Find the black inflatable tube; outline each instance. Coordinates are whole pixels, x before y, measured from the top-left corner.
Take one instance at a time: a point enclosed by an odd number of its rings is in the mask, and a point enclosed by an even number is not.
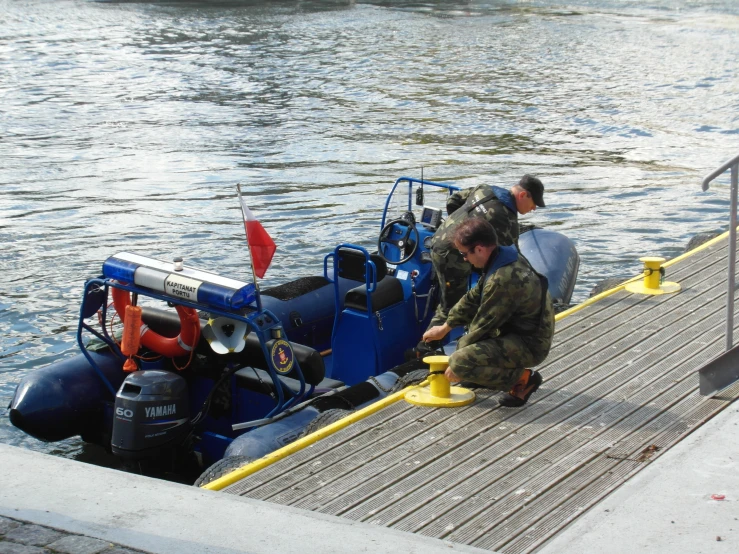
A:
[[[317,351],[310,347],[295,343],[291,343],[294,353],[307,384],[312,385],[317,385],[325,378],[325,365],[323,359]],[[143,307],[142,320],[153,330],[165,336],[172,337],[179,333],[180,325],[179,317],[176,313],[149,307]],[[259,339],[252,333],[247,336],[245,348],[239,353],[231,354],[229,359],[261,369],[268,370],[268,365],[262,351]],[[206,340],[202,336],[196,350],[205,355],[215,356]],[[298,379],[295,370],[284,375],[296,379]],[[206,321],[201,319],[201,329],[207,325]],[[273,341],[269,341],[267,345],[269,349]]]
[[[42,441],[57,441],[78,435],[93,437],[105,432],[104,399],[114,400],[106,386],[84,356],[80,354],[33,371],[24,377],[18,386],[10,405],[9,416],[11,423],[28,434]],[[90,352],[91,357],[116,390],[121,384],[125,376],[122,370],[122,360],[110,352],[106,351],[101,353]]]

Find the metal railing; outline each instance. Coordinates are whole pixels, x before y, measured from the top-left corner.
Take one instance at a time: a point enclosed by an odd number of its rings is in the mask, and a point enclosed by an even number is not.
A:
[[[733,346],[734,293],[735,289],[736,238],[737,220],[737,206],[739,171],[739,154],[723,164],[703,179],[702,184],[703,191],[708,190],[710,182],[724,173],[727,169],[731,168],[730,220],[729,239],[727,305],[726,344],[727,353]]]

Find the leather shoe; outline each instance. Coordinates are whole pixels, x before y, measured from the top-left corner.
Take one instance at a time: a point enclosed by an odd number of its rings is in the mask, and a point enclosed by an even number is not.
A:
[[[510,392],[505,394],[499,401],[499,405],[506,407],[520,407],[526,404],[533,393],[537,391],[543,381],[542,377],[537,371],[529,370],[531,372],[524,386],[520,382],[516,384]],[[519,395],[523,393],[523,399]]]

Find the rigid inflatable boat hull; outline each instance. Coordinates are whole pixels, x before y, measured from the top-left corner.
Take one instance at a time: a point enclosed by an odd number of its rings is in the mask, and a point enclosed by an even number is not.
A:
[[[39,440],[51,442],[65,439],[78,435],[85,437],[95,437],[105,432],[105,404],[103,399],[111,396],[104,383],[84,356],[81,354],[29,373],[18,386],[10,405],[9,416],[12,424]],[[119,388],[125,376],[122,370],[123,360],[109,352],[89,352],[101,370],[115,388]]]

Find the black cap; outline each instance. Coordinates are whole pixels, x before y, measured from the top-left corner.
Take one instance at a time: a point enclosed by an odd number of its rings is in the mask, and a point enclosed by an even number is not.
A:
[[[527,174],[522,177],[518,184],[523,189],[529,192],[536,206],[543,208],[546,207],[543,199],[544,189],[543,183],[537,178]]]

